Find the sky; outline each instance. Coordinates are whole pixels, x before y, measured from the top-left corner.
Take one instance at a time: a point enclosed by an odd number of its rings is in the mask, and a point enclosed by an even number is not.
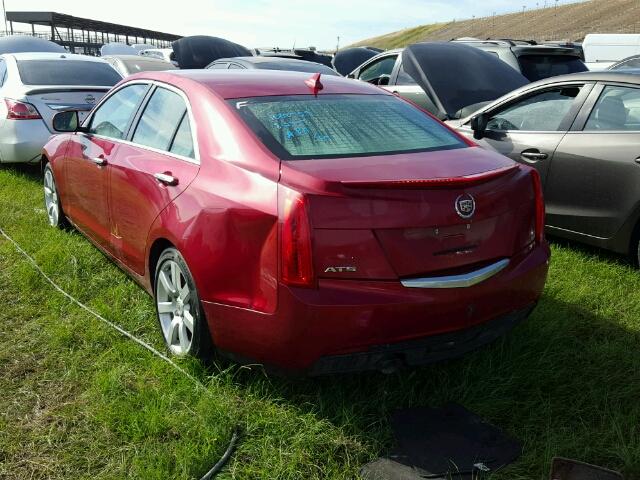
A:
[[[523,6],[528,9],[555,4],[555,0],[385,0],[330,0],[314,1],[268,0],[110,0],[103,1],[69,0],[54,2],[50,0],[5,0],[6,11],[51,11],[181,35],[211,35],[225,38],[249,47],[300,47],[315,46],[321,49],[335,48],[339,36],[341,46],[382,34],[422,24],[471,18],[522,10]],[[14,28],[27,30],[31,27],[16,24]],[[559,0],[559,4],[571,3],[571,0]]]

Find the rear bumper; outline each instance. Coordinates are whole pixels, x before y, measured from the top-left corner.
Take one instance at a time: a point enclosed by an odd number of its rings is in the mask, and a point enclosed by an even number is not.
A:
[[[51,133],[41,119],[33,120],[5,120],[0,131],[0,163],[22,163],[37,162],[41,157],[43,147],[51,136]]]
[[[399,360],[411,365],[440,359],[437,354],[430,354],[423,346],[408,347],[409,353],[403,353],[408,345],[421,345],[422,341],[433,350],[430,338],[440,337],[445,343],[450,342],[444,335],[473,330],[468,339],[466,332],[443,358],[460,354],[494,339],[527,315],[542,293],[548,270],[549,249],[546,243],[528,252],[512,258],[508,267],[495,276],[469,288],[436,289],[406,288],[398,281],[371,282],[350,280],[321,280],[317,289],[280,287],[277,312],[273,315],[203,301],[204,309],[214,341],[219,350],[230,353],[236,360],[270,365],[287,370],[308,370],[314,373],[358,371],[370,368],[379,368],[380,352],[385,361],[396,347],[401,356]],[[507,327],[490,325],[491,321],[504,317],[512,320],[503,320]],[[487,336],[477,334],[475,328],[491,330]]]
[[[510,313],[471,328],[410,341],[370,347],[366,352],[323,357],[313,364],[309,371],[309,375],[322,375],[340,373],[351,373],[372,370],[388,371],[407,366],[417,366],[458,357],[492,342],[505,334],[529,316],[535,305],[531,305],[525,308]]]

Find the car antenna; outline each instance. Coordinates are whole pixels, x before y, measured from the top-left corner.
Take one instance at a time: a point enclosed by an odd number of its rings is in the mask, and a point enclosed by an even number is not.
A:
[[[313,94],[317,97],[319,91],[323,89],[323,86],[320,80],[321,74],[316,72],[313,76],[305,80],[305,84],[310,88]]]

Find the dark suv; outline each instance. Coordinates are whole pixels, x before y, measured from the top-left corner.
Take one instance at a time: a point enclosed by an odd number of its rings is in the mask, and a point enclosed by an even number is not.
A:
[[[464,38],[452,41],[478,48],[495,55],[521,73],[532,82],[546,78],[565,74],[588,71],[588,69],[581,59],[580,52],[574,48],[549,45],[540,45],[532,41],[503,39],[497,40],[480,40]]]

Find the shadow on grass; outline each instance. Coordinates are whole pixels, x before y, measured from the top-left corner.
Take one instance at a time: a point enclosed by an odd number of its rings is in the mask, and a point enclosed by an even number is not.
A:
[[[462,404],[522,440],[525,446],[525,456],[514,468],[525,478],[539,478],[546,475],[551,458],[556,455],[571,457],[624,470],[628,478],[640,478],[640,402],[640,333],[619,328],[612,319],[601,318],[577,306],[544,298],[529,320],[492,345],[453,361],[404,370],[392,375],[374,373],[295,380],[280,378],[267,378],[261,373],[242,370],[236,379],[244,388],[271,398],[278,398],[300,410],[326,419],[350,434],[360,438],[382,454],[390,447],[390,434],[387,423],[388,416],[396,409],[419,405],[437,406],[450,401]]]
[[[575,241],[555,236],[548,236],[549,242],[553,245],[564,248],[568,248],[586,255],[594,257],[599,260],[603,260],[608,262],[613,263],[627,267],[636,267],[634,263],[630,257],[625,255],[594,246],[589,245]]]

